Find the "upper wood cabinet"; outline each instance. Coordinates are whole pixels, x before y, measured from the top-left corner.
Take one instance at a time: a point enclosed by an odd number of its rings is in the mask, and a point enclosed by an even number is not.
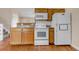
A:
[[[65,9],[63,8],[35,8],[35,13],[48,13],[48,21],[51,21],[52,19],[52,15],[55,13],[64,13],[65,11]]]
[[[38,13],[36,12],[41,13],[46,13],[47,12],[47,8],[35,8],[35,12]]]

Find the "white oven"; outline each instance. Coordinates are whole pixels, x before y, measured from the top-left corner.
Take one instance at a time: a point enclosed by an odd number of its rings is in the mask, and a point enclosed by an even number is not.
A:
[[[45,25],[47,25],[47,22],[43,21],[45,22],[41,21],[36,21],[35,28],[35,34],[34,32],[35,36],[34,39],[35,37],[34,44],[37,45],[49,45],[49,28]]]
[[[35,37],[34,44],[37,45],[49,45],[49,39],[48,41],[49,36],[47,35],[49,35],[48,30],[48,28],[35,28]]]

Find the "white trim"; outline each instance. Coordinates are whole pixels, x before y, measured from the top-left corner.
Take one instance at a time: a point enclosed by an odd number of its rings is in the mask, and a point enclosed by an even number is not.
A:
[[[79,51],[79,47],[75,45],[71,44],[72,47]]]

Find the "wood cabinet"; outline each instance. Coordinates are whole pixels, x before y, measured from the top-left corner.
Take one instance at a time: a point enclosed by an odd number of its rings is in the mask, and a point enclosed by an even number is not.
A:
[[[24,29],[18,28],[12,28],[11,31],[11,37],[10,44],[14,45],[19,44],[34,44],[34,29],[32,28],[22,28]]]
[[[34,42],[34,32],[33,28],[25,28],[27,29],[23,29],[22,36],[22,44],[33,44]]]
[[[35,8],[35,12],[38,13],[47,13],[47,8]]]
[[[10,44],[21,44],[21,29],[19,28],[12,28],[11,31],[11,37]]]
[[[50,44],[54,44],[54,28],[49,28],[49,42]]]

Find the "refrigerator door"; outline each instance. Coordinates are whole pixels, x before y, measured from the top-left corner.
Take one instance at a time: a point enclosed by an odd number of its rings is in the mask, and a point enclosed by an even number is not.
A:
[[[56,28],[56,34],[55,45],[67,45],[71,44],[71,36],[70,33],[71,35],[70,26],[69,24],[64,25],[66,24],[59,25],[59,23]]]
[[[51,17],[53,18],[52,21],[53,23],[58,24],[66,24],[66,23],[70,24],[70,14],[68,13],[56,13]]]
[[[71,44],[71,29],[70,18],[70,14],[64,13],[58,13],[54,14],[53,18],[54,16],[53,20],[57,20],[54,22],[56,23],[54,29],[55,27],[55,38],[54,42],[55,40],[54,44],[57,45],[67,45]]]

